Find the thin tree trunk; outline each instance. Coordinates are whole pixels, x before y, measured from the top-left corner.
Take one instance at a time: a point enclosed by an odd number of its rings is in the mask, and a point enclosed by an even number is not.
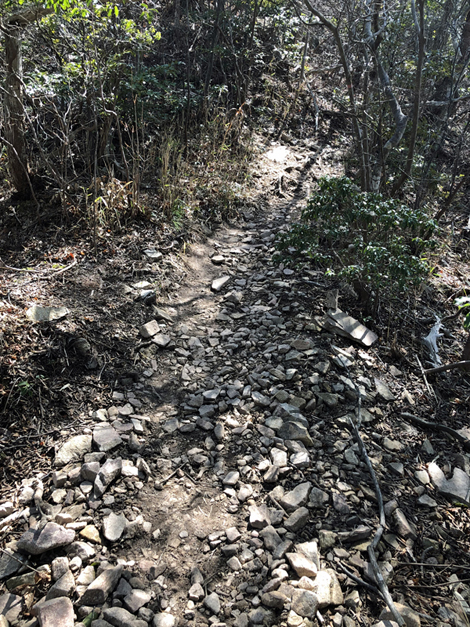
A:
[[[215,48],[217,44],[219,32],[219,26],[221,15],[224,9],[224,0],[217,0],[215,18],[214,22],[212,40],[210,49],[211,49],[204,87],[204,95],[205,99],[207,99],[210,83],[212,78],[213,64],[214,60]]]
[[[391,194],[393,196],[401,187],[405,181],[410,175],[414,159],[414,155],[418,128],[421,99],[422,78],[425,54],[424,17],[424,0],[419,0],[419,22],[416,12],[415,0],[412,0],[411,4],[418,42],[418,54],[414,93],[413,113],[411,134],[408,149],[407,160],[403,172],[393,187]]]
[[[30,184],[25,153],[24,128],[23,96],[21,42],[21,29],[11,25],[5,33],[5,56],[6,72],[4,106],[5,133],[8,164],[12,182],[17,191],[22,197],[29,198],[31,194]]]
[[[312,14],[320,20],[320,21],[332,34],[338,49],[340,60],[345,76],[349,100],[352,111],[352,119],[353,127],[359,153],[360,168],[361,174],[361,186],[364,191],[368,191],[366,186],[367,176],[363,140],[362,132],[360,127],[351,73],[342,39],[338,28],[319,11],[312,4],[309,0],[303,0],[304,4]]]

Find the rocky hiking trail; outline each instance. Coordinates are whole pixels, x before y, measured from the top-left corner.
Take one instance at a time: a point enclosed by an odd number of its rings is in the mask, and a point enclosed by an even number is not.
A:
[[[238,224],[222,227],[172,262],[182,270],[176,297],[149,307],[141,299],[152,299],[151,282],[136,282],[130,293],[143,291],[132,332],[144,369],[114,388],[111,401],[61,428],[51,466],[32,473],[13,489],[3,490],[0,505],[0,626],[91,627],[136,627],[286,625],[290,627],[376,625],[394,627],[394,617],[381,594],[368,549],[380,525],[380,495],[384,500],[385,529],[375,549],[380,571],[404,623],[410,627],[426,624],[466,626],[469,563],[465,541],[470,501],[470,460],[461,442],[411,421],[426,394],[426,383],[415,374],[398,369],[375,340],[365,345],[337,334],[332,326],[325,325],[329,285],[320,273],[289,268],[273,263],[273,239],[288,223],[306,193],[292,195],[309,180],[285,182],[281,177],[306,174],[301,157],[284,149],[265,158],[279,164],[270,181],[278,196],[265,211],[252,211]],[[368,455],[364,459],[352,425],[356,424]]]

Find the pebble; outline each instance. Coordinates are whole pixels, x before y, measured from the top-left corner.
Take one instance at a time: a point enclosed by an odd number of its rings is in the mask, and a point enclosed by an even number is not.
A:
[[[215,592],[208,595],[204,598],[204,606],[208,608],[214,615],[219,615],[221,607],[219,596]]]

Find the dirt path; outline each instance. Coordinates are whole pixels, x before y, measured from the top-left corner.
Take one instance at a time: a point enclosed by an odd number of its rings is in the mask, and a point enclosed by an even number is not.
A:
[[[363,435],[386,502],[388,530],[377,550],[384,577],[392,585],[395,599],[415,608],[401,609],[409,625],[420,624],[419,612],[459,622],[453,607],[444,607],[445,592],[428,606],[406,586],[411,572],[399,566],[406,559],[431,566],[449,558],[452,537],[439,536],[438,523],[447,504],[430,482],[429,467],[441,445],[397,417],[406,383],[402,373],[382,359],[377,348],[364,349],[322,330],[317,317],[323,314],[327,285],[321,276],[273,264],[273,240],[302,202],[313,175],[308,151],[265,154],[259,164],[270,198],[269,206],[259,207],[237,226],[225,227],[171,260],[178,272],[180,286],[152,309],[142,304],[134,332],[136,376],[125,377],[114,389],[112,406],[103,406],[63,439],[69,441],[56,453],[56,466],[25,481],[10,504],[0,506],[0,526],[6,541],[0,564],[0,579],[9,587],[0,598],[0,612],[14,625],[68,627],[81,620],[95,627],[119,626],[232,625],[346,626],[376,623],[385,605],[379,595],[358,584],[357,577],[374,582],[366,549],[378,525],[378,510],[371,476],[347,427],[356,414],[358,389],[363,399]],[[354,573],[356,579],[346,576],[343,566]],[[27,560],[31,567],[22,567],[17,560]]]

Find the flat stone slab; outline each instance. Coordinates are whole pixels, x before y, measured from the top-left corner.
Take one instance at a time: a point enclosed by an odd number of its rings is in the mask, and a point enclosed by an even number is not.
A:
[[[97,425],[93,431],[93,442],[100,452],[106,452],[111,450],[122,444],[122,440],[117,431],[110,425]]]
[[[54,549],[71,544],[75,539],[75,531],[63,527],[53,522],[49,522],[41,529],[30,529],[22,535],[18,542],[18,549],[33,555],[39,555]]]
[[[335,312],[329,311],[323,323],[324,328],[349,339],[354,340],[366,347],[370,347],[378,338],[378,336],[358,321],[352,317],[338,309]]]
[[[451,501],[456,501],[466,505],[470,505],[470,478],[464,471],[459,468],[455,468],[452,478],[447,480],[443,472],[435,462],[433,462],[428,465],[428,473],[432,482],[441,494],[442,494]]]
[[[44,306],[34,305],[26,311],[26,317],[30,320],[34,322],[50,321],[59,319],[64,317],[69,314],[69,310],[65,307],[60,307]]]
[[[55,456],[55,465],[62,466],[74,461],[81,461],[85,454],[90,452],[92,448],[92,435],[82,435],[73,437],[60,447]]]

